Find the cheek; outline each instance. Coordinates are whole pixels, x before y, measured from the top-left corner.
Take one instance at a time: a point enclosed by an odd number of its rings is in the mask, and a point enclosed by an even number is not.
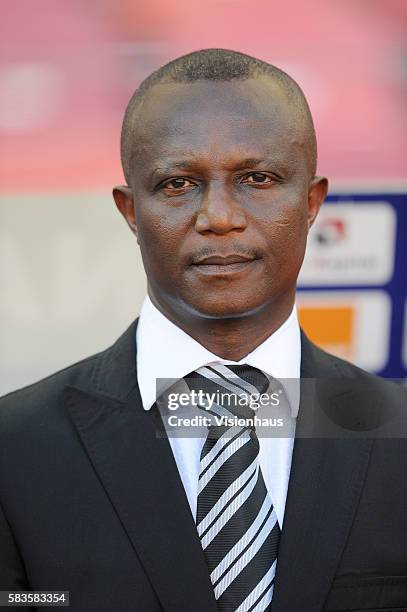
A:
[[[269,216],[264,225],[267,229],[267,235],[268,245],[272,254],[284,259],[295,259],[304,251],[306,243],[308,227],[307,222],[307,210],[305,204],[296,202],[291,203],[284,200],[279,206],[279,202],[275,202],[272,214]]]
[[[142,211],[138,217],[138,231],[140,247],[143,259],[147,272],[151,272],[154,276],[169,279],[176,273],[176,263],[178,259],[178,253],[183,233],[183,226],[178,222],[174,223],[175,220],[166,211],[161,214],[153,214]]]

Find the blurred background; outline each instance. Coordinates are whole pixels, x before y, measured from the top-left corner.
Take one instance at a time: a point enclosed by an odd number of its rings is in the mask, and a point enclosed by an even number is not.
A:
[[[205,47],[230,48],[256,56],[287,70],[303,88],[313,112],[319,142],[319,172],[332,180],[329,201],[312,231],[298,292],[298,310],[304,328],[317,343],[383,376],[407,378],[407,197],[406,162],[407,2],[403,0],[284,0],[204,0],[120,0],[1,0],[0,33],[0,394],[34,381],[110,345],[137,315],[145,292],[145,279],[137,245],[115,208],[111,195],[112,185],[123,182],[119,152],[120,129],[125,106],[136,86],[152,71],[177,56]]]

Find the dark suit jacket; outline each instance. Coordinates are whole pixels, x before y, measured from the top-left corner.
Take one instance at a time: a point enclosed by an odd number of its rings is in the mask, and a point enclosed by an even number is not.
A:
[[[0,589],[69,590],[73,612],[216,612],[216,604],[200,542],[168,440],[157,438],[154,420],[160,417],[142,409],[135,368],[135,321],[111,348],[76,364],[40,382],[6,396],[0,402]],[[407,408],[405,391],[401,386],[379,379],[318,349],[302,335],[302,379],[317,378],[313,391],[302,393],[272,607],[273,612],[313,612],[341,610],[407,610],[407,449],[404,412]],[[374,439],[379,426],[385,433],[388,421],[397,422],[400,437]],[[355,439],[338,439],[335,432],[347,429]]]

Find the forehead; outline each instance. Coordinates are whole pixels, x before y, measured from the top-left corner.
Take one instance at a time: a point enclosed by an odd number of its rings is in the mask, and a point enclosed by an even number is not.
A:
[[[266,155],[281,158],[291,158],[305,155],[305,132],[293,102],[280,84],[266,77],[253,79],[226,82],[200,81],[189,83],[172,83],[156,85],[148,91],[134,119],[134,152],[142,155],[143,165],[154,164],[163,159],[190,155],[196,157],[210,155],[213,160],[240,154],[246,158]]]

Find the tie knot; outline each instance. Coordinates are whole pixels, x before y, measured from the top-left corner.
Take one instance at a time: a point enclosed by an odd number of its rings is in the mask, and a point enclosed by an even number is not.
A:
[[[253,392],[257,389],[257,393],[265,393],[269,386],[269,380],[267,376],[259,369],[252,366],[245,364],[240,365],[228,365],[227,368],[234,374],[243,381],[250,385],[254,387]]]
[[[192,393],[194,391],[199,399],[198,406],[213,414],[226,417],[231,415],[246,418],[253,417],[253,408],[258,407],[254,402],[259,396],[267,391],[269,384],[269,378],[260,370],[247,364],[239,365],[228,365],[213,363],[202,367],[183,377]]]

